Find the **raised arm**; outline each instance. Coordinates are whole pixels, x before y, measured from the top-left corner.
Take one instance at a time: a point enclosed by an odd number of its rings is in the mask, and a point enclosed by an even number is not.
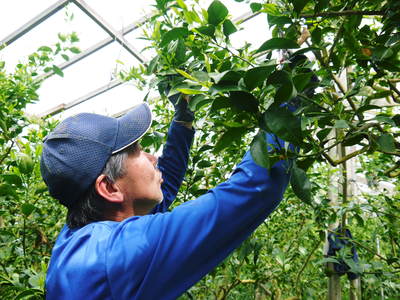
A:
[[[169,129],[166,143],[164,146],[162,155],[158,161],[158,167],[162,173],[163,179],[162,189],[164,198],[162,202],[153,209],[152,213],[161,212],[165,212],[174,200],[183,180],[187,167],[190,148],[194,134],[194,130],[188,128],[180,122],[173,121]]]
[[[255,164],[248,152],[229,180],[221,184],[196,200],[187,202],[175,208],[172,212],[146,216],[125,221],[120,226],[120,231],[113,235],[109,245],[109,261],[113,261],[108,270],[111,278],[120,278],[120,270],[127,270],[124,274],[126,280],[120,281],[114,281],[110,284],[119,297],[128,297],[134,295],[139,299],[174,299],[181,294],[216,266],[259,226],[263,221],[279,204],[289,181],[288,162],[280,161],[269,171]],[[138,253],[131,253],[132,246],[138,242],[133,238],[131,246],[124,236],[138,235],[139,243],[145,245]],[[269,143],[275,143],[276,139],[269,135]],[[119,256],[126,259],[118,261]]]

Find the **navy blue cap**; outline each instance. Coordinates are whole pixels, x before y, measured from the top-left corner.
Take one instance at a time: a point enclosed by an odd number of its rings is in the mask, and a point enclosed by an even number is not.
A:
[[[72,205],[85,195],[92,184],[101,173],[111,155],[119,152],[136,142],[147,132],[151,125],[152,119],[151,111],[148,104],[144,103],[135,107],[126,114],[118,118],[109,117],[90,113],[82,113],[64,120],[44,140],[41,162],[41,174],[49,189],[50,194],[64,205],[68,207]]]

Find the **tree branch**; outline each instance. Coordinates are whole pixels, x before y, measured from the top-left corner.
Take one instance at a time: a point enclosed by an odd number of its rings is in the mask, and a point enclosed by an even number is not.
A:
[[[323,12],[311,14],[301,14],[300,17],[303,18],[307,18],[326,17],[335,17],[344,16],[363,15],[381,15],[381,16],[385,15],[385,11],[384,10],[372,11],[361,11],[347,10],[343,10],[345,11],[331,12]]]
[[[299,283],[300,277],[302,273],[306,267],[315,251],[317,250],[321,242],[321,240],[318,240],[318,243],[317,241],[307,257],[305,262],[304,263],[302,267],[298,273],[296,277],[296,283],[295,285],[297,289]]]
[[[0,159],[0,166],[3,162],[7,157],[10,153],[12,148],[13,148],[14,144],[14,140],[12,140],[11,143],[10,147],[8,148],[4,154]]]

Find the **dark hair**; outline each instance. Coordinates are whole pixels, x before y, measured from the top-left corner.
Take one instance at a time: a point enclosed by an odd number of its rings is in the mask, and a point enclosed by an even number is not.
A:
[[[78,201],[72,206],[68,207],[67,218],[67,225],[71,228],[79,228],[93,222],[106,220],[105,212],[111,210],[120,204],[111,203],[98,194],[95,187],[95,183],[93,183],[84,197]],[[138,141],[123,150],[111,156],[107,162],[101,174],[105,175],[109,181],[114,182],[118,179],[123,177],[126,173],[125,166],[125,161],[129,154],[132,154],[140,150],[138,143]]]

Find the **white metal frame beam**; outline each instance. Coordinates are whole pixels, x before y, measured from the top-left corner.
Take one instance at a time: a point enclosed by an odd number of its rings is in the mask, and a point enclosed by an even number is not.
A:
[[[110,36],[103,40],[93,45],[84,51],[72,57],[70,60],[58,65],[59,68],[63,70],[85,58],[115,41],[114,38]],[[143,25],[151,15],[143,17],[137,21],[123,28],[122,30],[118,31],[118,34],[125,35],[129,33]],[[51,71],[39,76],[39,80],[45,79],[54,74],[55,73]]]
[[[139,51],[132,46],[123,36],[127,34],[143,25],[151,15],[146,16],[119,31],[117,31],[110,25],[93,9],[83,0],[59,0],[28,22],[14,32],[9,35],[0,42],[0,45],[4,44],[9,45],[63,8],[69,3],[73,3],[95,22],[99,26],[109,34],[109,37],[95,44],[83,52],[75,56],[70,60],[58,66],[60,69],[64,69],[76,63],[115,41],[121,44],[128,52],[145,65],[147,64],[147,59],[141,55]],[[122,84],[123,82],[117,78],[77,99],[66,104],[64,103],[58,105],[39,115],[41,117],[54,115],[80,104],[97,96],[109,90]],[[258,15],[258,13],[254,13],[248,12],[234,19],[234,23],[243,23]],[[52,75],[52,71],[39,77],[39,79],[44,79]]]
[[[73,0],[72,2],[76,5],[85,13],[95,22],[102,28],[114,39],[119,43],[130,53],[142,63],[146,65],[147,61],[146,58],[143,57],[138,50],[133,47],[127,40],[125,40],[124,36],[117,31],[110,25],[93,9],[82,0]]]
[[[82,103],[93,98],[106,92],[120,85],[125,82],[118,79],[114,79],[108,83],[96,89],[81,97],[77,98],[77,99],[66,104],[64,103],[58,105],[38,115],[38,117],[43,117],[55,115],[65,110],[69,109]]]
[[[70,0],[60,0],[55,3],[39,14],[34,18],[12,33],[10,34],[2,40],[1,39],[0,45],[9,45],[31,30],[38,25],[63,8],[69,3],[72,1]]]
[[[123,82],[119,81],[119,84],[115,84],[115,79],[108,84],[101,87],[91,92],[86,95],[75,100],[67,104],[61,104],[39,115],[41,117],[56,115],[57,114],[72,107],[91,99],[98,95],[104,93],[113,88],[122,84]],[[104,40],[93,46],[88,49],[75,57],[69,62],[67,62],[59,66],[62,70],[63,69],[84,58],[112,42],[114,40],[109,38]],[[124,35],[143,25],[150,16],[150,15],[144,17],[137,22],[123,29],[119,33],[120,35]],[[247,21],[257,16],[259,12],[256,13],[248,12],[234,19],[234,22],[239,24]],[[52,74],[50,72],[46,77]]]

